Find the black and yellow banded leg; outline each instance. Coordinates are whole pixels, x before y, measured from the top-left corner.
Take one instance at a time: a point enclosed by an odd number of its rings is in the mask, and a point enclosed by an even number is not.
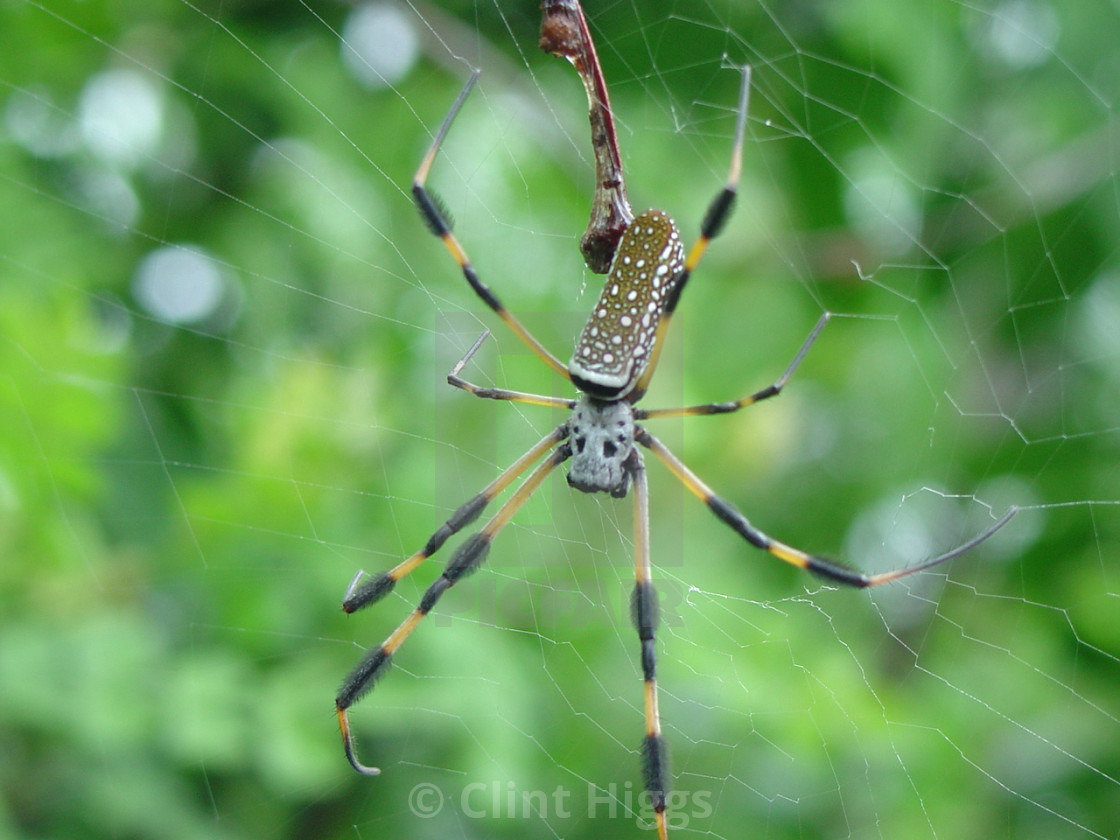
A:
[[[380,769],[362,764],[357,758],[348,718],[348,709],[373,687],[376,680],[388,670],[394,654],[447,590],[460,580],[477,570],[484,561],[494,538],[536,490],[553,469],[572,455],[566,442],[555,449],[549,458],[537,466],[480,531],[470,537],[456,549],[441,575],[427,589],[413,612],[379,645],[371,649],[345,679],[336,697],[336,709],[346,756],[355,770],[366,775],[379,775]]]
[[[515,480],[548,450],[568,436],[567,424],[563,424],[530,449],[520,458],[480,492],[458,508],[430,537],[423,548],[390,570],[378,573],[361,582],[366,575],[364,571],[359,571],[352,580],[343,597],[342,608],[345,613],[353,613],[382,599],[392,591],[396,583],[411,572],[440,548],[448,538],[475,520],[492,500]]]
[[[1001,528],[1015,515],[1017,509],[1013,507],[984,532],[944,554],[904,568],[870,575],[850,568],[836,561],[807,553],[772,538],[756,528],[732,505],[715,494],[703,481],[645,429],[638,428],[634,440],[651,450],[684,485],[689,491],[706,504],[715,515],[751,544],[790,564],[837,583],[858,588],[878,586],[951,560],[979,545]]]
[[[780,378],[767,387],[739,400],[675,408],[645,410],[636,408],[633,413],[636,420],[656,418],[709,415],[735,412],[747,406],[778,395],[797,369],[831,317],[831,313],[825,312],[821,316]]]
[[[634,533],[635,585],[631,601],[631,615],[641,643],[641,661],[644,685],[645,734],[641,748],[645,788],[650,795],[655,817],[659,840],[667,839],[666,802],[668,787],[668,767],[665,741],[661,732],[656,677],[656,632],[659,616],[657,595],[651,580],[649,528],[648,489],[645,467],[640,454],[636,449],[632,452],[629,470],[633,481],[634,497]]]
[[[461,91],[449,111],[414,176],[412,190],[415,202],[424,220],[433,234],[440,238],[476,294],[532,351],[554,371],[566,379],[570,379],[567,367],[548,351],[504,306],[493,292],[480,279],[467,254],[452,232],[450,218],[426,187],[426,182],[432,165],[442,143],[455,117],[480,74],[476,70]]]
[[[633,390],[636,395],[644,394],[653,375],[673,314],[688,280],[705,253],[709,244],[722,230],[734,206],[741,174],[742,153],[749,98],[751,71],[749,66],[743,66],[735,133],[728,178],[724,187],[711,202],[701,224],[700,236],[690,250],[686,258],[684,267],[676,277],[668,292],[656,330],[651,358]]]
[[[484,341],[490,334],[489,330],[485,330],[482,334],[448,374],[447,383],[480,398],[509,401],[571,410],[577,405],[577,400],[488,387],[479,386],[462,379],[459,374],[464,366],[473,356]]]

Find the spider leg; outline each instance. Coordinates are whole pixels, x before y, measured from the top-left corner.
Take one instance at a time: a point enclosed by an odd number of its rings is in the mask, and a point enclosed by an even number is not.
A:
[[[448,384],[461,389],[477,397],[498,400],[503,400],[559,408],[573,409],[577,404],[575,400],[488,387],[478,386],[463,379],[458,375],[464,366],[477,351],[483,342],[491,333],[486,329],[479,338],[453,368],[447,377]]]
[[[532,351],[554,371],[566,379],[570,379],[567,367],[548,351],[504,306],[493,292],[481,281],[466,252],[451,231],[451,221],[436,199],[426,188],[426,182],[432,165],[442,143],[455,117],[478,78],[479,72],[475,71],[462,89],[445,118],[414,176],[412,190],[417,207],[432,233],[440,238],[476,294]]]
[[[641,643],[641,659],[644,683],[645,736],[642,743],[643,770],[645,786],[651,797],[658,833],[659,840],[667,840],[667,826],[665,814],[668,777],[666,746],[661,731],[656,678],[656,655],[655,638],[659,615],[657,595],[651,580],[647,473],[640,452],[634,449],[629,468],[634,486],[635,584],[631,601],[631,615]]]
[[[944,554],[908,567],[870,575],[850,568],[836,561],[807,553],[772,538],[753,526],[740,511],[717,495],[659,441],[644,429],[637,428],[634,440],[651,450],[692,494],[704,502],[716,516],[751,544],[790,564],[837,583],[858,588],[878,586],[954,559],[985,541],[1006,524],[1018,511],[1013,507],[984,532]]]
[[[379,775],[380,769],[362,764],[357,758],[348,718],[348,709],[372,688],[375,681],[388,670],[393,655],[446,591],[459,580],[477,570],[484,561],[494,538],[535,491],[554,468],[570,457],[571,451],[566,443],[555,449],[550,457],[537,466],[481,530],[469,538],[457,548],[441,574],[426,590],[417,607],[380,645],[370,649],[343,682],[336,697],[336,709],[346,756],[355,770],[366,775]],[[446,524],[433,538],[438,536],[450,525]],[[526,455],[518,463],[523,468]],[[530,453],[542,446],[543,440]],[[551,442],[556,433],[545,440]]]
[[[676,277],[667,294],[659,322],[656,329],[651,357],[644,372],[633,389],[634,393],[644,394],[652,377],[673,314],[684,288],[711,241],[721,232],[734,206],[741,173],[742,150],[749,99],[751,69],[748,65],[743,67],[734,141],[728,178],[724,187],[711,202],[702,222],[700,235],[688,253],[684,267]]]
[[[397,582],[408,574],[439,549],[448,538],[476,519],[490,502],[494,498],[506,488],[546,451],[568,436],[567,424],[563,424],[536,444],[480,492],[462,505],[433,533],[422,549],[388,571],[378,573],[359,585],[366,573],[359,571],[348,587],[343,597],[342,608],[346,613],[353,613],[380,600],[391,592]]]
[[[831,313],[825,312],[821,316],[780,378],[770,385],[740,400],[691,406],[679,408],[655,409],[634,409],[634,416],[636,420],[656,418],[719,414],[733,412],[747,406],[778,395],[801,363],[831,317]]]

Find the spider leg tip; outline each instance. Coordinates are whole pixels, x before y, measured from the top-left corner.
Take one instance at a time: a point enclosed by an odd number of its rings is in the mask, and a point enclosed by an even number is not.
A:
[[[359,761],[355,753],[352,739],[348,733],[344,736],[344,741],[346,757],[353,769],[358,773],[365,776],[378,776],[381,772],[380,768],[370,766],[366,765]]]
[[[356,759],[352,759],[350,763],[357,772],[365,776],[372,777],[380,775],[381,771],[379,768],[366,766],[356,761]]]
[[[354,744],[354,740],[350,730],[349,723],[345,708],[336,707],[346,758],[354,770],[363,776],[376,776],[381,774],[380,768],[365,765],[357,759]]]

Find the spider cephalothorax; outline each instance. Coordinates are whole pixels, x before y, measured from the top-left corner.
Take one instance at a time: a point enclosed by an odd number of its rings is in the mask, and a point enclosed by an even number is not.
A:
[[[628,492],[630,480],[629,463],[634,452],[634,418],[630,403],[624,400],[604,401],[585,395],[578,400],[568,424],[569,440],[572,456],[567,477],[568,485],[586,493],[605,492],[617,498],[624,497]]]

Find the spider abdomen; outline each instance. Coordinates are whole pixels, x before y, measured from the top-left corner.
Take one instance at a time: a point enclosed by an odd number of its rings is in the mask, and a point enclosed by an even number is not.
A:
[[[584,392],[605,400],[620,400],[632,390],[651,358],[658,325],[671,287],[684,265],[684,251],[676,224],[661,210],[647,210],[637,216],[623,234],[602,292],[581,333],[569,365],[572,381]]]
[[[603,401],[584,395],[578,402],[569,421],[569,444],[572,454],[567,480],[570,486],[584,492],[606,492],[616,497],[626,496],[629,487],[630,473],[626,463],[631,456],[634,443],[634,420],[630,404],[623,400]]]

